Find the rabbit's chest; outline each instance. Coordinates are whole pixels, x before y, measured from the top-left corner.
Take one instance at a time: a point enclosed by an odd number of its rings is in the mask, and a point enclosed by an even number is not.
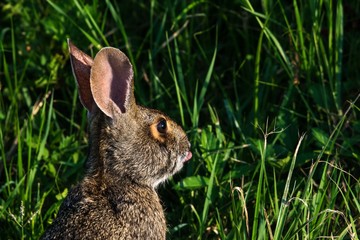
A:
[[[131,239],[165,239],[166,231],[166,222],[162,206],[156,193],[147,194],[135,193],[130,194],[125,194],[121,195],[115,200],[109,200],[109,209],[113,214],[114,223],[123,235],[131,237]]]

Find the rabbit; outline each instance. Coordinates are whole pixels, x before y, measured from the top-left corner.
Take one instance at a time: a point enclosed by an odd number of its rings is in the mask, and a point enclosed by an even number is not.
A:
[[[158,185],[177,172],[183,167],[184,163],[192,157],[189,140],[181,127],[162,112],[144,107],[136,104],[134,93],[133,69],[131,63],[124,53],[115,48],[109,47],[102,48],[93,59],[79,50],[69,39],[68,41],[72,70],[77,83],[81,103],[88,110],[89,132],[89,154],[85,166],[84,178],[70,190],[68,195],[60,207],[58,214],[51,226],[46,231],[40,239],[165,239],[167,228],[163,209],[156,191]]]

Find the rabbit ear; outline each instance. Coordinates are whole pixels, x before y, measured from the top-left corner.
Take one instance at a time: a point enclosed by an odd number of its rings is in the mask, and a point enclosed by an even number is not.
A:
[[[81,103],[90,113],[94,104],[94,100],[91,92],[90,83],[90,76],[91,68],[94,62],[92,58],[84,53],[80,50],[68,39],[68,43],[70,55],[70,60],[74,76],[77,82]]]
[[[129,60],[123,52],[115,48],[108,47],[100,50],[94,58],[94,63],[91,70],[91,79],[90,84],[94,100],[101,111],[113,119],[115,112],[120,113],[124,113],[132,108],[135,104],[133,89],[133,69]]]

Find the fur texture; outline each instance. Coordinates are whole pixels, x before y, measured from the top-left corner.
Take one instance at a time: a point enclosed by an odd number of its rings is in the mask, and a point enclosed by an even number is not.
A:
[[[162,207],[156,191],[157,186],[182,168],[184,162],[191,158],[190,145],[183,129],[162,112],[142,107],[136,104],[133,92],[133,76],[132,67],[129,60],[120,50],[113,48],[104,48],[95,56],[94,60],[69,42],[70,56],[74,74],[78,84],[81,102],[89,111],[89,118],[90,146],[84,179],[71,190],[61,206],[57,217],[41,239],[166,239],[166,223]]]

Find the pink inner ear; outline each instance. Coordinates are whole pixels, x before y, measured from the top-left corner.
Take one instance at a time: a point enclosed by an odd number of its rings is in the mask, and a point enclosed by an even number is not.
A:
[[[94,99],[98,107],[109,117],[113,117],[114,111],[120,113],[124,113],[128,110],[130,98],[132,97],[132,86],[131,82],[133,78],[133,72],[131,64],[126,56],[120,50],[113,48],[103,48],[95,57],[93,66],[91,70],[91,79],[90,84]]]
[[[112,79],[110,89],[110,98],[120,109],[122,113],[126,113],[126,104],[130,94],[130,84],[133,75],[131,63],[126,59],[126,61],[121,61],[125,59],[119,59],[115,56],[109,55],[108,60],[111,67],[112,73]]]

